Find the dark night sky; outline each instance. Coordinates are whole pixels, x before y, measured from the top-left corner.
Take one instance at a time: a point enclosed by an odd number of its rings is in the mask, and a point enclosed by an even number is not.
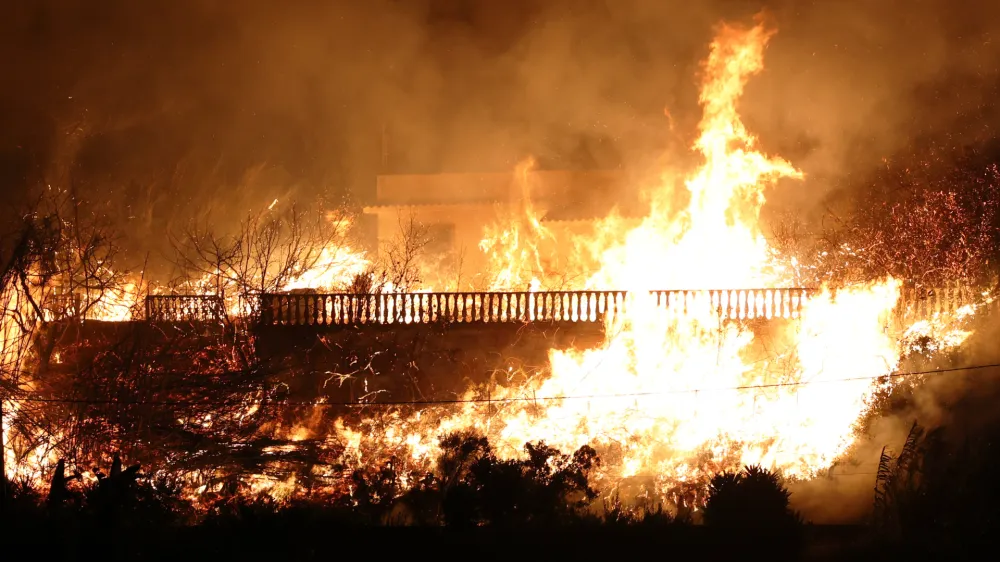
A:
[[[670,107],[682,145],[688,142],[699,116],[696,105],[698,64],[720,19],[744,20],[766,4],[779,30],[766,57],[766,72],[749,85],[742,112],[765,146],[803,167],[813,180],[789,189],[788,201],[816,202],[838,176],[857,174],[920,137],[943,135],[956,144],[979,142],[994,135],[1000,43],[998,3],[916,0],[791,2],[612,0],[383,0],[312,2],[234,1],[14,0],[0,19],[0,63],[6,86],[0,90],[0,181],[9,195],[43,183],[71,184],[96,205],[125,223],[138,248],[198,213],[214,209],[213,221],[227,222],[276,198],[350,197],[361,202],[370,197],[379,167],[382,127],[390,132],[390,170],[408,172],[510,169],[523,155],[534,154],[548,167],[647,167],[674,141],[662,112]]]

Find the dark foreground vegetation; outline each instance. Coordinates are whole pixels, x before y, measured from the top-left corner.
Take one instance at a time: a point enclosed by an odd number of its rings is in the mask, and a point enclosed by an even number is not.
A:
[[[967,557],[993,541],[1000,488],[991,474],[996,456],[997,427],[958,437],[948,427],[928,431],[915,424],[899,454],[884,453],[875,484],[873,518],[868,525],[849,527],[812,526],[790,507],[790,495],[779,474],[754,466],[712,477],[705,500],[691,510],[666,510],[661,506],[598,498],[589,478],[601,460],[589,446],[567,456],[541,444],[527,444],[525,461],[499,460],[486,438],[465,432],[444,437],[437,470],[403,490],[400,477],[390,464],[374,471],[355,471],[349,494],[279,500],[263,494],[220,497],[199,511],[183,496],[181,487],[167,478],[144,476],[138,465],[125,467],[119,457],[91,483],[57,468],[49,490],[38,490],[14,481],[6,485],[2,522],[8,555],[23,547],[26,554],[42,547],[47,558],[121,560],[177,559],[190,557],[328,559],[351,552],[368,557],[432,556],[436,559],[541,559],[595,560],[655,553],[717,560],[754,556],[774,560],[843,560]]]

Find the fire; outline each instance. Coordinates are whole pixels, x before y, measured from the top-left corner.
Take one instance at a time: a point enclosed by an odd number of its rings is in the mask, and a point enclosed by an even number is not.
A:
[[[677,216],[669,203],[674,190],[674,178],[664,177],[660,186],[652,192],[652,212],[639,226],[625,233],[623,243],[611,245],[601,251],[601,268],[588,282],[589,287],[610,287],[634,290],[712,288],[751,288],[794,284],[794,280],[784,278],[758,226],[759,212],[765,200],[763,189],[782,177],[802,178],[802,174],[782,159],[766,157],[755,150],[756,139],[746,129],[739,117],[736,105],[748,79],[763,68],[763,51],[772,33],[761,26],[747,30],[723,25],[703,69],[707,77],[699,95],[705,113],[700,125],[701,133],[693,147],[704,156],[704,165],[683,182],[690,197],[687,208]]]
[[[616,486],[632,476],[650,478],[662,485],[708,478],[715,470],[759,463],[807,478],[827,467],[851,445],[851,429],[880,378],[895,371],[904,352],[893,315],[900,293],[900,282],[891,278],[867,285],[822,290],[806,302],[798,319],[765,330],[743,327],[715,313],[712,306],[693,307],[687,315],[663,309],[649,290],[796,286],[794,259],[773,252],[760,230],[759,219],[766,188],[782,178],[801,179],[803,174],[783,159],[762,154],[738,115],[737,102],[748,79],[763,68],[763,52],[773,32],[761,25],[747,29],[723,25],[711,48],[700,98],[704,113],[695,147],[705,162],[682,182],[690,201],[683,210],[670,206],[678,182],[665,175],[651,194],[651,213],[634,228],[614,216],[599,225],[598,236],[572,242],[600,262],[581,288],[629,290],[626,314],[607,319],[605,344],[593,350],[550,351],[550,375],[542,381],[490,390],[499,411],[485,416],[481,403],[467,403],[460,413],[423,420],[402,417],[390,430],[367,436],[390,449],[408,448],[415,460],[433,456],[435,436],[469,426],[488,434],[502,452],[517,457],[526,441],[541,441],[567,452],[588,444],[617,457],[601,474],[607,485]],[[496,288],[521,283],[540,267],[538,243],[549,235],[528,206],[523,223],[489,231],[481,247],[494,250],[501,261]],[[358,433],[340,427],[341,434],[359,451],[363,442]],[[965,337],[958,332],[941,345],[957,345]]]
[[[545,277],[546,269],[542,262],[542,256],[545,252],[545,243],[555,240],[553,234],[542,224],[537,211],[532,202],[529,175],[536,165],[534,159],[528,159],[517,166],[514,177],[517,186],[520,190],[517,208],[513,209],[511,213],[502,214],[497,224],[486,226],[485,235],[479,246],[489,259],[488,271],[492,274],[488,290],[502,290],[512,288],[524,289],[525,281],[531,290],[537,290],[541,283],[539,276]]]
[[[488,435],[501,455],[522,456],[524,443],[542,441],[566,453],[591,444],[607,459],[597,476],[606,492],[634,480],[652,483],[659,493],[678,483],[702,482],[718,470],[759,463],[805,479],[830,466],[851,444],[851,430],[872,392],[885,384],[917,341],[932,351],[960,345],[969,334],[952,326],[954,318],[939,316],[906,323],[897,316],[902,282],[893,278],[835,289],[824,286],[794,311],[772,291],[748,304],[746,292],[739,292],[737,308],[748,307],[774,322],[751,325],[716,310],[727,303],[706,301],[707,289],[772,289],[798,287],[795,257],[778,254],[762,234],[759,222],[767,188],[784,179],[801,180],[804,174],[782,158],[762,154],[736,109],[747,81],[763,69],[764,51],[774,32],[762,25],[747,28],[723,25],[710,48],[700,95],[703,114],[694,148],[704,160],[700,167],[683,177],[665,173],[648,191],[650,210],[645,218],[632,222],[611,214],[588,233],[555,234],[542,221],[530,198],[531,160],[519,165],[513,177],[522,191],[517,215],[488,228],[480,247],[491,258],[491,290],[528,288],[532,292],[561,288],[628,291],[624,313],[606,317],[604,343],[590,350],[551,350],[546,373],[520,373],[522,379],[481,389],[469,389],[462,401],[444,408],[410,412],[395,410],[377,419],[354,424],[340,418],[326,428],[322,408],[279,432],[292,443],[325,438],[337,441],[349,466],[376,465],[393,455],[427,468],[439,452],[437,438],[454,431],[472,428]],[[339,234],[272,284],[267,290],[345,290],[373,265],[366,254],[343,243]],[[245,315],[250,296],[239,276],[259,277],[263,287],[272,273],[265,269],[240,272],[222,266],[184,285],[184,292],[222,296],[228,313]],[[152,290],[137,281],[103,295],[89,315],[106,320],[128,320],[140,295]],[[296,478],[252,477],[251,489],[285,497],[294,492]],[[655,290],[693,290],[694,304],[683,313],[661,301]],[[32,462],[43,468],[53,457],[40,449]],[[4,437],[18,409],[4,408]],[[4,355],[8,355],[8,320],[4,320]],[[257,404],[247,404],[247,416],[257,410]],[[678,195],[686,197],[686,205],[677,206]],[[329,228],[348,228],[342,221]],[[210,417],[193,423],[212,424]]]

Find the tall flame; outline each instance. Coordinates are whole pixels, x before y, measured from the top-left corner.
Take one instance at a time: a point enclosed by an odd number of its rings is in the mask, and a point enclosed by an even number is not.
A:
[[[566,266],[584,273],[576,288],[628,290],[630,300],[623,314],[606,319],[604,344],[589,350],[550,350],[548,376],[490,388],[486,408],[473,389],[447,412],[394,413],[359,427],[338,419],[331,431],[355,463],[376,463],[375,455],[404,451],[413,462],[426,465],[436,456],[438,437],[455,430],[473,428],[488,434],[501,455],[520,456],[527,441],[543,441],[566,452],[591,444],[604,454],[605,462],[598,477],[607,490],[633,479],[654,483],[660,491],[676,483],[701,482],[717,470],[756,462],[807,478],[829,465],[849,447],[851,429],[878,380],[896,369],[908,340],[929,333],[940,347],[959,345],[968,333],[949,331],[935,319],[901,329],[892,317],[901,289],[896,279],[834,290],[824,288],[805,303],[794,322],[786,319],[752,329],[715,313],[714,306],[693,306],[683,313],[664,307],[650,290],[794,287],[793,258],[775,253],[762,234],[758,223],[767,188],[783,178],[801,179],[804,175],[784,159],[762,154],[736,111],[747,80],[763,69],[764,49],[774,32],[761,25],[749,28],[723,25],[711,46],[700,96],[703,114],[694,148],[703,158],[703,165],[681,180],[665,174],[651,192],[651,212],[636,225],[612,216],[599,223],[592,235],[571,238],[579,261]],[[552,250],[552,233],[539,219],[525,191],[520,220],[488,230],[481,248],[491,254],[496,278],[491,288],[549,288],[542,256]],[[348,247],[323,249],[314,267],[296,273],[281,289],[343,287],[368,266],[364,254]],[[293,441],[318,432],[322,415],[292,428]],[[109,302],[106,316],[120,317],[132,288]],[[526,162],[515,171],[519,187],[527,187],[532,163]],[[274,484],[283,495],[295,481],[269,482],[261,476],[254,488]],[[689,199],[678,209],[673,202],[678,190]],[[209,276],[202,283],[206,288],[223,276]]]
[[[762,154],[739,117],[736,106],[747,80],[763,68],[763,53],[773,31],[761,25],[750,28],[723,25],[710,49],[700,99],[704,114],[695,148],[705,162],[682,182],[689,198],[686,208],[675,209],[670,206],[677,181],[665,176],[653,192],[650,215],[632,228],[614,217],[600,224],[597,237],[573,241],[601,262],[584,284],[588,288],[630,290],[626,314],[607,320],[605,344],[593,350],[550,351],[550,376],[522,387],[495,387],[490,398],[504,404],[498,413],[484,415],[480,404],[466,404],[458,414],[435,419],[401,419],[380,437],[385,445],[408,447],[415,459],[431,456],[438,435],[464,426],[485,431],[506,455],[518,456],[525,441],[541,441],[567,452],[589,443],[610,455],[601,478],[616,486],[632,476],[673,483],[704,479],[718,469],[759,462],[793,475],[809,476],[830,465],[849,446],[851,430],[877,380],[897,368],[903,349],[889,329],[901,286],[895,279],[833,291],[824,288],[806,303],[797,320],[751,330],[717,315],[711,306],[695,307],[682,315],[660,306],[649,290],[795,287],[788,258],[775,254],[761,233],[758,222],[766,188],[782,178],[801,179],[803,174],[783,159]],[[524,252],[533,258],[534,247],[506,231],[507,259],[506,279],[523,278]],[[507,403],[507,398],[545,397]]]

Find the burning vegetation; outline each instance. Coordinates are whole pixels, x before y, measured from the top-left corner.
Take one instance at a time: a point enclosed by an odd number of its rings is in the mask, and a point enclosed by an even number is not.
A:
[[[421,224],[401,219],[399,236],[373,256],[354,247],[347,212],[306,212],[280,205],[248,216],[230,236],[197,227],[173,237],[177,278],[167,283],[115,268],[115,236],[82,214],[72,192],[46,193],[21,221],[3,256],[2,388],[3,468],[8,481],[61,494],[79,484],[108,494],[122,476],[120,458],[110,477],[95,473],[118,452],[203,511],[224,509],[234,498],[320,498],[364,513],[374,521],[481,524],[560,519],[568,513],[613,513],[622,506],[661,505],[673,516],[722,520],[739,484],[775,478],[809,481],[852,459],[865,435],[860,421],[878,396],[920,375],[906,370],[916,358],[932,362],[961,346],[971,333],[970,322],[989,302],[997,240],[996,204],[1000,182],[995,165],[971,176],[929,184],[908,171],[891,183],[916,183],[904,196],[873,193],[832,215],[814,238],[790,222],[765,233],[761,216],[769,186],[805,179],[793,162],[763,153],[736,110],[744,85],[763,69],[765,47],[775,31],[762,25],[721,25],[702,68],[696,168],[683,174],[665,173],[643,188],[648,211],[640,220],[613,214],[577,229],[554,230],[541,221],[530,197],[530,161],[514,170],[524,203],[485,228],[480,248],[490,262],[477,297],[436,299],[436,309],[407,310],[403,321],[380,332],[365,327],[385,323],[386,308],[373,312],[377,297],[454,292],[460,287],[421,252],[431,239]],[[530,324],[544,308],[544,295],[620,291],[620,301],[586,301],[577,311],[615,310],[594,318],[603,330],[599,345],[547,349],[544,366],[509,365],[449,392],[422,392],[412,357],[441,324],[432,320],[449,307],[507,307],[507,322]],[[351,312],[365,322],[319,335],[289,327],[290,338],[312,338],[299,359],[265,351],[267,335],[256,323],[282,295],[298,295],[306,319]],[[146,322],[158,295],[185,295],[193,304],[162,312],[171,322]],[[656,291],[685,290],[680,306]],[[488,292],[505,294],[508,300],[484,305]],[[66,482],[65,469],[78,470],[81,482]],[[340,294],[336,302],[309,295]],[[794,303],[785,296],[807,287]]]

